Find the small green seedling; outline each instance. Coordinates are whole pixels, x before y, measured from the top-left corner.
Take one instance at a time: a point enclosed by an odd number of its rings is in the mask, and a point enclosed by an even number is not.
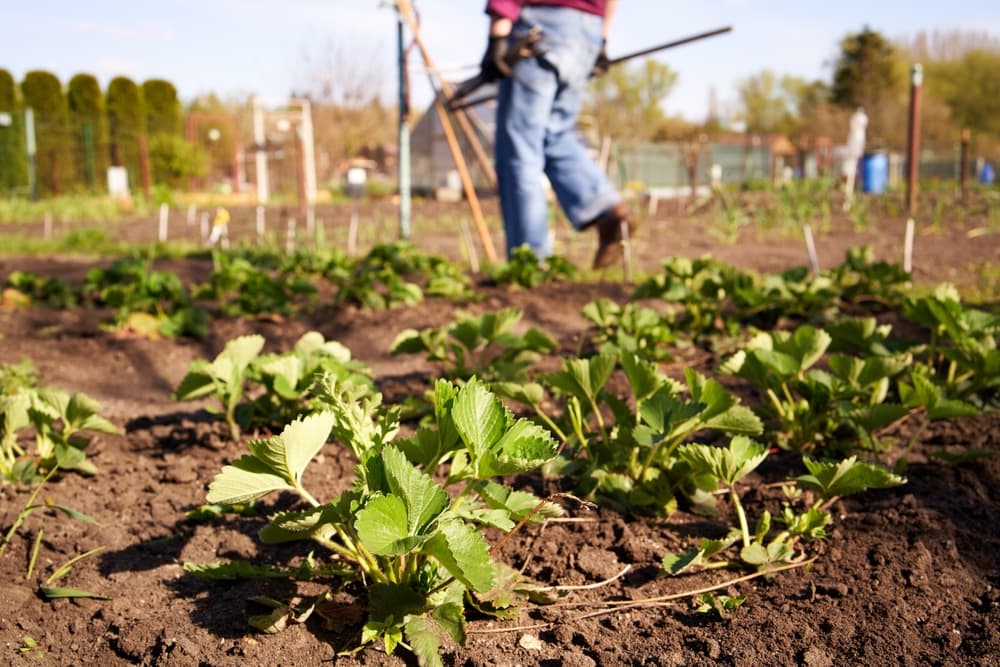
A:
[[[18,649],[18,653],[21,655],[33,655],[38,660],[43,660],[45,656],[45,652],[34,638],[29,635],[24,635],[21,640],[21,645]]]
[[[40,594],[47,600],[62,599],[78,599],[85,598],[101,600],[109,600],[109,597],[80,589],[51,586],[52,584],[68,575],[77,563],[104,550],[106,547],[102,546],[90,550],[71,559],[56,569],[39,589]]]
[[[705,593],[697,597],[696,601],[698,605],[695,610],[696,613],[710,613],[714,612],[721,620],[728,620],[733,612],[742,607],[746,601],[746,596],[741,594],[735,596],[731,596],[723,594]]]

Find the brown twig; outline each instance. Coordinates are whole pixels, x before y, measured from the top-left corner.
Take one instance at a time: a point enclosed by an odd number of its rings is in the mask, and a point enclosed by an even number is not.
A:
[[[714,585],[694,590],[650,598],[628,601],[605,601],[605,608],[563,620],[562,623],[574,623],[593,618],[614,613],[633,609],[662,607],[673,601],[712,592],[762,577],[808,566],[815,562],[816,558],[812,558],[804,561],[742,576]],[[467,634],[498,634],[512,632],[518,632],[551,628],[556,625],[559,621],[553,621],[532,625],[480,630],[470,629]],[[562,603],[554,606],[586,606],[591,603]]]

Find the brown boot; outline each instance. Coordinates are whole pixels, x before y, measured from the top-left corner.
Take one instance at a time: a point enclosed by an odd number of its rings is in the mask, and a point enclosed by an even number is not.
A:
[[[637,228],[637,224],[630,209],[621,201],[598,217],[592,224],[597,228],[598,240],[598,247],[593,262],[593,269],[604,269],[622,257],[623,249],[622,222],[627,226],[629,239],[632,238]]]

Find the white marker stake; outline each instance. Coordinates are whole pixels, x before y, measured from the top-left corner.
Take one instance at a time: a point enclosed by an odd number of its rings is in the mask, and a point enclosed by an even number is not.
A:
[[[624,279],[626,283],[632,283],[632,255],[628,224],[623,219],[620,223],[621,235],[621,241],[623,254],[624,272]]]
[[[820,272],[819,262],[813,235],[809,224],[804,224],[803,229],[807,250],[814,275],[818,275]]]
[[[912,274],[912,256],[914,241],[915,221],[911,218],[907,220],[905,233],[903,267],[904,271],[908,274]]]
[[[169,210],[169,205],[166,203],[161,203],[159,211],[159,216],[158,239],[160,243],[165,243],[168,238]]]
[[[53,222],[51,213],[46,213],[43,224],[44,228],[44,237],[46,240],[51,239],[52,235]]]
[[[352,211],[349,226],[347,244],[347,252],[348,256],[354,256],[357,250],[357,241],[359,221],[359,217],[356,209]]]
[[[197,213],[197,209],[196,205],[192,203],[188,206],[186,218],[186,223],[188,228],[193,227],[195,223]]]
[[[294,252],[296,243],[296,230],[297,222],[295,218],[289,218],[287,223],[286,238],[286,253],[291,254]]]
[[[466,221],[464,218],[460,218],[459,220],[463,243],[467,251],[472,272],[477,274],[480,270],[478,254],[475,245],[471,238],[471,234]]]
[[[258,238],[263,238],[266,232],[266,220],[265,215],[266,215],[264,206],[258,205],[256,208],[256,231]]]

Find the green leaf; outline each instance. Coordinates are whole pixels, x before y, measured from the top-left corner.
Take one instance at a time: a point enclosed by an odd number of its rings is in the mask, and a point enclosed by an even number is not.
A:
[[[495,584],[495,572],[488,545],[482,535],[473,527],[459,520],[443,521],[431,540],[424,546],[424,550],[434,556],[449,573],[469,588],[477,592],[484,593],[492,589]]]
[[[906,484],[906,479],[876,465],[859,461],[853,456],[838,462],[824,462],[816,461],[807,456],[802,459],[810,473],[796,478],[798,484],[821,493],[825,497],[846,496],[872,488],[886,488]]]
[[[109,600],[112,598],[91,592],[81,589],[43,586],[39,586],[39,590],[42,596],[49,600],[58,599],[86,599]]]
[[[421,537],[410,533],[406,505],[403,499],[392,495],[374,496],[357,515],[355,522],[355,529],[363,545],[374,554],[388,556],[400,556],[407,553],[425,540]]]
[[[448,505],[449,499],[444,489],[435,483],[432,478],[415,468],[398,449],[392,446],[388,446],[383,449],[382,456],[386,478],[391,494],[403,499],[406,508],[409,535],[421,535],[429,523],[440,515]]]
[[[442,632],[435,621],[427,614],[409,616],[404,627],[406,638],[421,667],[443,667],[440,653]]]
[[[94,518],[84,513],[62,505],[47,502],[45,506],[61,512],[73,519],[81,521],[99,527],[101,524]]]
[[[482,453],[491,447],[500,439],[507,425],[508,416],[501,402],[478,380],[473,379],[460,390],[454,401],[453,417],[456,428],[474,458],[478,458]]]
[[[294,489],[285,478],[276,474],[263,462],[251,455],[246,455],[224,467],[210,484],[206,499],[208,503],[219,504],[236,504],[252,502],[274,491]]]
[[[259,535],[262,542],[266,544],[274,544],[302,540],[321,540],[327,538],[335,532],[335,525],[340,517],[339,511],[329,505],[325,505],[300,511],[283,512],[271,517],[269,524],[261,529]]]
[[[249,447],[254,456],[262,462],[275,474],[294,486],[301,480],[301,475],[309,463],[328,440],[334,421],[333,413],[323,412],[297,419],[284,428],[281,435],[264,440],[253,440],[249,442]]]
[[[484,479],[489,477],[509,475],[536,469],[553,458],[557,450],[557,444],[548,430],[523,418],[513,424],[494,445],[480,455],[476,462],[478,479]]]
[[[428,347],[421,335],[416,329],[405,329],[398,334],[390,345],[390,355],[412,354],[427,351]]]
[[[576,396],[583,403],[596,403],[598,394],[605,385],[613,372],[617,361],[617,356],[612,353],[603,353],[588,359],[572,359],[564,362],[562,371],[550,374],[547,379],[551,385],[558,388],[572,396]]]
[[[655,393],[659,387],[663,384],[655,364],[642,359],[634,353],[623,352],[620,357],[623,370],[628,380],[637,404],[640,404]]]
[[[737,481],[756,468],[767,457],[767,450],[765,446],[744,436],[737,436],[731,439],[729,447],[725,449],[702,444],[690,444],[681,446],[678,450],[679,457],[688,463],[696,473],[707,473],[731,486]]]

